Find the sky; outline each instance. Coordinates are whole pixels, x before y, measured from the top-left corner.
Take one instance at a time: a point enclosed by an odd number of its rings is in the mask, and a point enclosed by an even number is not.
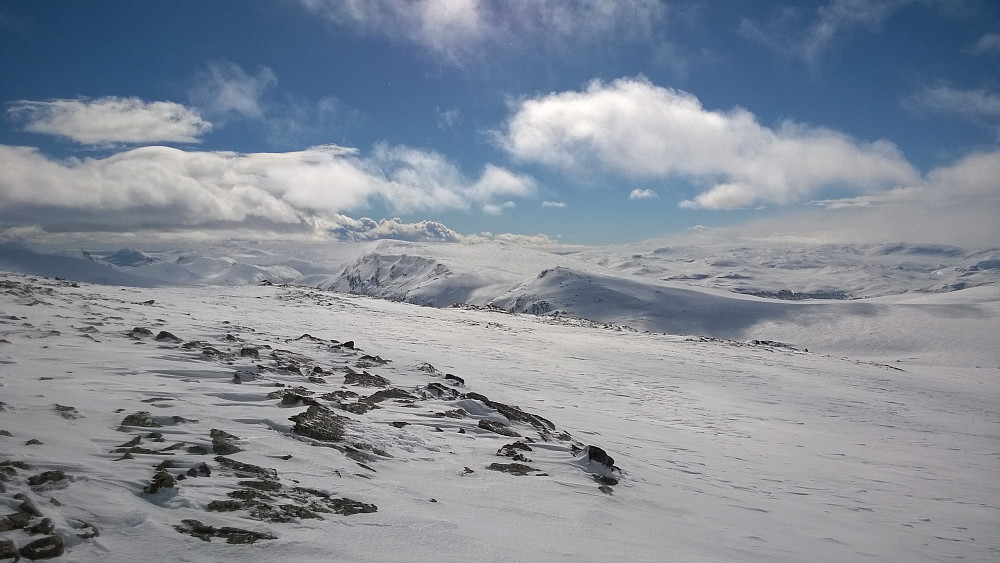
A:
[[[274,0],[46,2],[0,1],[0,239],[25,241],[178,240],[245,238],[496,240],[534,244],[615,244],[683,234],[803,240],[937,242],[977,247],[1000,246],[1000,4],[992,0],[657,1],[653,0]]]

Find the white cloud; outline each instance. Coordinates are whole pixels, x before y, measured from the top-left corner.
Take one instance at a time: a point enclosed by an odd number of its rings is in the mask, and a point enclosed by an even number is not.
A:
[[[989,34],[986,34],[979,38],[972,50],[973,53],[979,55],[983,55],[995,53],[1000,53],[1000,33],[993,33]]]
[[[877,193],[848,198],[812,202],[804,208],[793,208],[784,214],[738,226],[700,230],[697,236],[729,240],[744,238],[808,241],[822,243],[853,242],[873,242],[882,243],[900,241],[951,244],[972,248],[995,248],[1000,240],[1000,224],[996,217],[1000,202],[1000,151],[972,154],[951,165],[935,169],[915,184]]]
[[[362,33],[413,43],[447,62],[460,63],[471,55],[495,53],[497,49],[515,49],[546,47],[565,50],[571,45],[615,41],[646,41],[666,16],[666,8],[657,0],[594,0],[556,1],[518,0],[489,1],[485,0],[300,0],[303,6],[338,25],[348,26]]]
[[[957,114],[973,118],[995,119],[1000,118],[1000,94],[985,89],[967,90],[955,89],[945,85],[941,85],[933,87],[926,87],[904,100],[904,105],[912,109]]]
[[[541,207],[546,208],[566,208],[567,204],[565,202],[545,201],[541,201]]]
[[[400,218],[385,219],[378,221],[366,217],[356,220],[343,216],[336,218],[340,226],[327,229],[332,235],[341,240],[364,241],[386,239],[401,240],[413,242],[459,242],[463,237],[440,222],[424,221],[412,223],[404,223]]]
[[[219,61],[209,65],[208,69],[199,75],[197,84],[190,92],[191,101],[212,115],[225,116],[233,114],[252,119],[261,119],[265,115],[263,100],[266,93],[277,84],[277,79],[271,68],[263,67],[254,75],[250,75],[237,65],[226,61]]]
[[[813,63],[839,38],[857,28],[875,30],[908,0],[833,0],[817,9],[815,15],[808,14],[803,10],[784,7],[769,22],[761,23],[747,18],[742,20],[738,31],[745,37],[757,41],[774,49],[784,55]],[[812,22],[806,25],[805,21],[810,18]]]
[[[0,146],[0,222],[7,224],[39,224],[50,226],[73,223],[85,228],[179,226],[265,222],[270,224],[301,225],[315,217],[338,217],[340,213],[365,209],[372,201],[380,201],[391,211],[401,213],[469,209],[476,205],[488,210],[511,208],[511,198],[530,197],[534,195],[534,180],[516,175],[498,167],[488,165],[480,178],[471,181],[439,154],[405,147],[378,146],[372,154],[363,156],[357,150],[329,145],[287,153],[249,153],[184,151],[160,146],[145,147],[118,153],[106,158],[53,160],[31,147]]]
[[[629,195],[629,200],[644,200],[659,199],[659,196],[657,192],[651,189],[642,189],[636,188],[631,191]]]
[[[715,209],[741,207],[762,203],[786,204],[807,198],[829,186],[848,187],[865,193],[917,180],[918,175],[893,144],[886,141],[860,143],[839,132],[785,121],[777,130],[760,125],[749,111],[738,107],[726,112],[706,110],[692,94],[653,85],[642,79],[618,79],[610,84],[592,81],[584,91],[555,93],[520,102],[498,137],[501,146],[518,159],[552,166],[583,177],[606,171],[636,178],[661,178],[682,177],[710,187],[683,205]]]
[[[162,142],[197,143],[200,137],[211,129],[211,124],[203,119],[197,111],[176,103],[163,101],[148,102],[135,98],[120,98],[111,96],[92,100],[86,99],[62,99],[47,101],[20,101],[12,103],[7,112],[12,119],[25,122],[24,128],[28,131],[65,137],[82,144],[93,145],[103,145],[119,143],[134,144]]]
[[[494,203],[483,205],[483,212],[489,215],[500,215],[507,211],[515,208],[516,204],[512,201],[508,201],[501,203]]]
[[[461,112],[457,109],[443,110],[437,108],[438,127],[444,129],[451,129],[461,122]]]

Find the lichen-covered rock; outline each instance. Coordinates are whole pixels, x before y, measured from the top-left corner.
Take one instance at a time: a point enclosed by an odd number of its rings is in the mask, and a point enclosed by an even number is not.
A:
[[[165,488],[176,488],[176,479],[168,473],[165,469],[159,469],[154,475],[152,482],[145,488],[145,492],[149,494],[155,494]]]
[[[388,379],[365,371],[358,373],[352,370],[347,373],[344,382],[345,385],[356,385],[370,387],[388,387],[391,383]]]
[[[538,469],[519,463],[511,463],[507,464],[493,463],[486,468],[490,470],[507,473],[518,476],[525,476],[529,474],[529,472],[538,471]]]
[[[234,443],[240,439],[236,436],[228,433],[222,430],[216,429],[210,429],[210,436],[214,453],[222,455],[228,455],[240,452],[243,449],[239,447]]]
[[[341,441],[344,436],[344,425],[348,418],[338,415],[328,408],[318,405],[311,405],[306,411],[288,419],[296,423],[292,430],[295,434],[323,441]]]
[[[479,428],[502,435],[510,437],[521,437],[519,434],[503,423],[491,420],[483,419],[485,420],[480,420],[478,424]]]
[[[160,427],[161,425],[155,421],[148,411],[141,411],[125,416],[121,423],[121,426],[150,427]]]

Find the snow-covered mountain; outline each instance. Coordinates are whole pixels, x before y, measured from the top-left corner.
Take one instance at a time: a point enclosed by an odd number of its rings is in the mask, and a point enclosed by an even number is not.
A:
[[[229,561],[237,558],[274,561],[554,560],[558,559],[840,561],[864,558],[916,561],[949,559],[990,560],[1000,549],[996,446],[1000,358],[978,368],[960,350],[928,356],[914,341],[909,355],[870,360],[805,352],[770,342],[747,342],[647,333],[556,316],[514,314],[489,307],[431,308],[298,286],[258,285],[142,288],[94,285],[0,273],[0,548],[5,559],[53,554],[66,561]],[[968,322],[976,310],[996,336],[998,296],[985,288],[882,299],[884,327],[928,342],[946,336],[934,318]],[[556,266],[539,279],[540,284],[626,288]],[[816,304],[732,296],[733,301],[804,311]],[[439,266],[413,259],[394,262],[431,275]],[[802,333],[822,334],[827,324],[802,322]]]

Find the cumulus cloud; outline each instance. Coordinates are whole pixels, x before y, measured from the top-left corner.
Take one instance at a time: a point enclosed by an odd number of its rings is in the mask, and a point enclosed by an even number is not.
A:
[[[304,7],[338,25],[351,27],[361,33],[381,36],[414,44],[445,61],[459,63],[471,55],[485,52],[487,47],[520,48],[543,45],[564,49],[567,45],[615,38],[621,40],[646,40],[665,16],[665,7],[657,0],[580,0],[571,2],[524,0],[416,0],[403,2],[395,0],[300,0]]]
[[[87,145],[136,144],[162,142],[197,143],[202,135],[211,130],[211,124],[202,118],[198,111],[173,102],[162,101],[148,102],[135,98],[122,98],[111,96],[95,99],[61,99],[46,101],[18,101],[11,104],[7,111],[9,117],[18,122],[23,122],[25,130],[68,138],[78,143]]]
[[[541,201],[541,207],[546,208],[566,208],[567,204],[565,202],[545,201]]]
[[[477,180],[469,179],[439,154],[401,146],[378,146],[370,155],[362,155],[358,150],[330,145],[286,153],[247,153],[186,151],[160,146],[143,147],[100,158],[54,160],[31,147],[0,146],[0,221],[9,225],[37,223],[48,227],[70,222],[83,229],[113,226],[132,228],[184,226],[262,222],[274,225],[302,225],[316,217],[338,217],[341,212],[361,210],[378,201],[391,211],[400,213],[506,207],[511,198],[533,196],[534,181],[490,165]]]
[[[658,199],[659,197],[658,193],[651,189],[642,189],[636,188],[631,191],[629,195],[629,200],[645,200]]]
[[[856,29],[876,30],[885,20],[904,4],[907,0],[833,0],[818,8],[815,14],[808,13],[804,10],[786,7],[781,9],[773,18],[766,22],[759,22],[746,18],[741,21],[739,31],[745,37],[768,46],[786,56],[800,58],[812,64],[839,38]]]
[[[414,242],[459,242],[463,237],[440,222],[424,221],[412,223],[404,223],[400,218],[385,219],[378,221],[366,217],[356,220],[341,215],[338,219],[340,225],[328,230],[332,235],[341,240],[356,241],[366,241],[386,239],[400,240]]]
[[[197,83],[190,92],[190,100],[196,105],[205,109],[208,113],[222,117],[229,115],[235,115],[258,120],[264,116],[263,99],[267,92],[277,84],[277,79],[273,71],[267,67],[261,68],[256,75],[250,75],[239,66],[227,61],[218,61],[209,65],[208,69],[199,75]]]
[[[582,91],[561,92],[521,101],[497,137],[501,146],[517,159],[549,165],[582,176],[605,171],[636,178],[685,178],[709,188],[681,205],[688,207],[716,209],[744,207],[762,203],[786,204],[804,199],[830,186],[847,187],[864,192],[915,181],[919,176],[891,142],[860,143],[837,131],[785,121],[777,129],[762,126],[750,112],[739,107],[728,111],[707,111],[695,96],[678,90],[659,87],[641,78],[617,80],[609,84],[594,80]]]

